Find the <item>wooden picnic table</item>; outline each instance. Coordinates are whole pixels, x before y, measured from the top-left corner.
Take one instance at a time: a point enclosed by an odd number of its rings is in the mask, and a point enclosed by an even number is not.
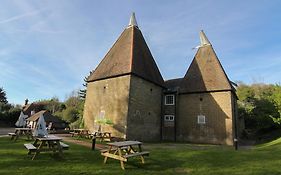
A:
[[[111,133],[109,132],[95,132],[91,134],[92,139],[93,138],[98,138],[102,140],[100,141],[104,141],[107,140],[111,141]]]
[[[120,161],[121,168],[124,170],[125,169],[124,164],[124,162],[127,162],[129,157],[135,157],[139,156],[141,159],[141,161],[144,165],[144,157],[142,156],[148,156],[150,152],[146,151],[142,151],[141,145],[142,147],[142,142],[136,141],[123,141],[121,142],[116,142],[108,143],[106,144],[110,147],[107,149],[102,151],[101,156],[102,154],[105,158],[104,159],[104,164],[106,163],[108,158],[110,158],[115,159]]]
[[[32,139],[33,141],[32,129],[30,128],[15,128],[15,132],[13,133],[9,133],[7,134],[11,136],[11,140],[12,140],[16,141],[19,137],[23,137],[23,136],[27,137],[28,140]]]
[[[55,136],[49,135],[51,136],[45,137],[37,137],[34,143],[33,144],[29,143],[30,144],[24,144],[25,147],[29,150],[28,155],[32,154],[30,153],[35,153],[32,158],[33,161],[37,155],[41,152],[51,152],[56,153],[57,151],[62,158],[63,154],[63,149],[68,149],[69,147],[68,145],[62,142],[62,138]]]
[[[89,130],[87,129],[73,129],[73,132],[70,132],[72,137],[75,136],[88,138],[89,136]]]

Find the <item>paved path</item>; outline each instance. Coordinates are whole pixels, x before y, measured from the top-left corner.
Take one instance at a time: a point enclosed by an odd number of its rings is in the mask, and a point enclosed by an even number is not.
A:
[[[15,128],[0,128],[0,137],[3,137],[8,135],[8,133],[16,131],[15,130]]]

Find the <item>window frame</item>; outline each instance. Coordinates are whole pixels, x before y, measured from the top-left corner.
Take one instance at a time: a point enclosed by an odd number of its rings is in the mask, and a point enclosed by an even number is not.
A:
[[[206,124],[206,116],[204,115],[197,115],[197,124]],[[202,119],[205,121],[203,122],[201,122]],[[200,119],[201,119],[201,120],[200,121]],[[202,117],[203,117],[203,118],[202,118]]]
[[[170,95],[165,95],[165,105],[175,105],[175,95],[173,94],[168,94]],[[172,97],[173,100],[172,103],[167,103],[167,97]]]

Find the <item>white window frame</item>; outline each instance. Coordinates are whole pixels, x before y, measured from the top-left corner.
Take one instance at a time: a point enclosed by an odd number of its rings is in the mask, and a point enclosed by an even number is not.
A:
[[[175,95],[165,95],[165,105],[174,105],[175,103]],[[172,97],[173,101],[172,99],[172,103],[167,103],[167,97]]]
[[[175,117],[174,115],[164,115],[164,121],[174,121]]]
[[[203,115],[198,115],[197,118],[197,123],[200,124],[206,124],[206,117]]]

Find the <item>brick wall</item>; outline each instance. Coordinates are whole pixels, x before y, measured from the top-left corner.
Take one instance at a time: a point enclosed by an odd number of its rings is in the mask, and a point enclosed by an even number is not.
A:
[[[102,130],[112,132],[112,135],[115,136],[124,138],[126,134],[126,130],[128,110],[129,89],[130,81],[130,75],[124,76],[102,80],[88,83],[85,103],[84,110],[84,120],[86,128],[92,131],[97,131],[98,125],[94,122],[96,117],[97,118],[100,114],[103,110],[105,114],[105,118],[111,119],[113,122],[113,126],[102,126]]]
[[[226,92],[215,92],[211,93],[191,94],[183,94],[179,95],[177,113],[177,124],[176,137],[177,141],[187,141],[197,143],[225,144],[229,145],[233,145],[233,120],[232,99],[231,101],[232,96],[230,91]],[[205,124],[197,124],[198,115],[204,115],[206,120]]]
[[[160,141],[161,137],[160,135],[161,131],[161,108],[162,88],[154,84],[135,76],[131,76],[131,80],[129,100],[129,110],[127,132],[127,138],[132,140],[151,141]]]

